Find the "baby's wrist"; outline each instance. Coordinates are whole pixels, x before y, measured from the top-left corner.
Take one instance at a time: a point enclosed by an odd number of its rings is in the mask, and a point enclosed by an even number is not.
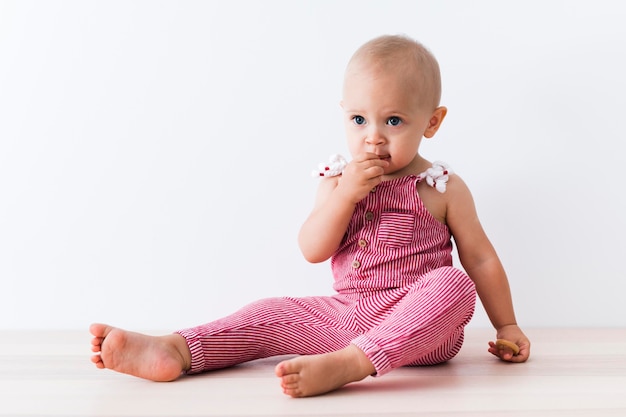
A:
[[[498,334],[503,331],[507,329],[514,328],[519,328],[519,326],[514,322],[510,323],[509,323],[502,325],[500,325],[496,327],[496,330]]]

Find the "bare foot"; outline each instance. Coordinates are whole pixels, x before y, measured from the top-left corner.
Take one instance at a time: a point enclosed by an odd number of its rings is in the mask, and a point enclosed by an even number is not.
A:
[[[91,361],[100,369],[110,369],[123,373],[155,381],[171,381],[177,379],[183,371],[189,369],[191,357],[185,338],[177,334],[156,337],[127,331],[102,324],[91,324],[90,331],[94,337],[91,342],[92,346],[92,351],[98,353],[92,356]]]
[[[292,397],[307,397],[326,393],[337,389],[351,382],[355,382],[363,379],[367,376],[375,373],[375,368],[362,351],[353,344],[345,348],[334,352],[318,355],[302,356],[281,362],[275,367],[275,373],[281,380],[281,384],[284,393]]]

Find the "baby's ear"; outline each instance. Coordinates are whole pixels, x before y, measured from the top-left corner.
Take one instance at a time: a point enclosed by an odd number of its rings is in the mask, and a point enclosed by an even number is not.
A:
[[[427,138],[433,137],[440,127],[447,113],[447,108],[443,106],[439,106],[441,107],[436,108],[432,114],[430,118],[429,123],[423,135]]]

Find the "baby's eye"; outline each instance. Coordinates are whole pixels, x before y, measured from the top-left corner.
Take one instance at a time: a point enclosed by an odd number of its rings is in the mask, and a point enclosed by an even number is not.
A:
[[[353,122],[357,125],[361,125],[365,124],[365,119],[364,117],[359,115],[356,115],[352,117]]]
[[[402,120],[398,117],[393,116],[388,119],[387,124],[393,126],[397,126],[401,124],[402,122]]]

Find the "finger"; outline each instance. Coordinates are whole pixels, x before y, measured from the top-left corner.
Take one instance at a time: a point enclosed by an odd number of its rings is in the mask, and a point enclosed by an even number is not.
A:
[[[352,161],[357,163],[361,163],[370,160],[378,159],[378,156],[372,153],[361,153],[354,156]]]
[[[389,162],[384,160],[378,159],[370,159],[372,160],[368,160],[358,163],[358,166],[365,170],[366,169],[374,167],[386,168],[389,164]]]
[[[523,346],[525,347],[521,347],[519,353],[516,355],[514,355],[506,360],[510,362],[517,363],[522,363],[527,361],[530,355],[530,351],[528,346]]]
[[[371,160],[380,160],[380,158],[377,154],[369,152],[358,154],[354,159],[361,162]]]
[[[502,357],[501,359],[508,362],[515,363],[521,363],[526,361],[527,359],[528,358],[520,354],[516,355],[512,355],[509,357]]]
[[[380,160],[369,160],[361,162],[354,161],[349,164],[346,168],[343,173],[344,176],[361,176],[365,173],[366,178],[371,178],[385,174],[384,173],[384,169],[390,164],[386,161]]]
[[[384,174],[384,167],[380,166],[372,166],[367,168],[363,171],[368,179],[381,179]]]
[[[501,344],[495,342],[489,341],[489,347],[488,351],[495,356],[505,361],[512,361],[515,356],[515,352],[511,348]]]
[[[505,361],[510,361],[515,357],[514,353],[511,349],[507,348],[496,348],[497,352],[497,356],[501,359]]]
[[[527,361],[530,355],[530,346],[528,345],[522,345],[521,347],[520,345],[520,350],[519,354],[515,356],[512,360],[512,362],[519,363],[521,363]]]
[[[378,164],[384,164],[388,166],[389,162],[383,159],[378,155],[373,153],[363,153],[358,155],[353,158],[353,161],[360,163],[370,162]]]

